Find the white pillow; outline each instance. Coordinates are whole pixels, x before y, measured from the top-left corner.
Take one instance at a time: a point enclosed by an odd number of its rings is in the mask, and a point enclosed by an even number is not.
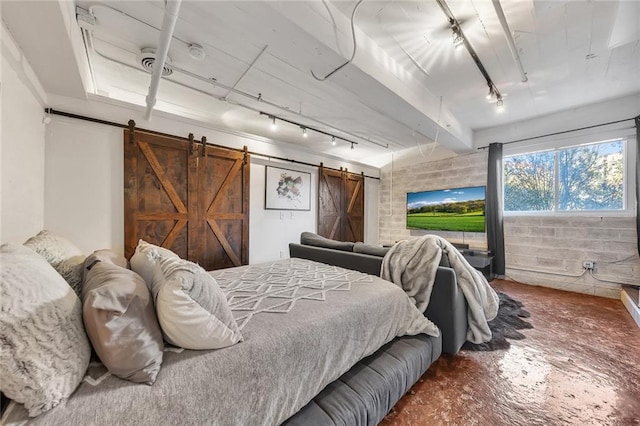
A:
[[[142,276],[151,290],[154,297],[157,316],[165,338],[171,344],[189,349],[218,349],[230,346],[243,340],[240,332],[223,293],[212,276],[195,263],[181,259],[171,251],[147,243],[141,240],[130,262],[132,270]]]
[[[86,257],[83,254],[80,249],[67,239],[47,230],[42,230],[35,236],[29,239],[23,244],[33,250],[44,258],[67,282],[79,297],[81,295],[82,281],[83,280],[82,273],[83,265]]]
[[[1,280],[0,287],[0,390],[9,398],[24,405],[31,417],[36,416],[54,407],[73,392],[82,380],[90,359],[91,349],[83,326],[80,300],[65,281],[47,262],[43,257],[27,247],[15,244],[5,244],[0,247]]]

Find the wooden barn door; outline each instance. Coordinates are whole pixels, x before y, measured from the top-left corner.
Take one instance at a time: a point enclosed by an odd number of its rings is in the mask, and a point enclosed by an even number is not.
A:
[[[135,143],[130,143],[129,130],[125,130],[124,154],[125,230],[125,255],[128,259],[135,250],[139,239],[170,249],[182,258],[188,258],[189,250],[189,241],[188,222],[194,218],[193,200],[189,196],[189,165],[192,160],[188,142],[135,131]]]
[[[198,180],[199,184],[198,194],[201,200],[199,204],[202,230],[202,238],[198,241],[203,245],[197,249],[200,255],[198,259],[201,266],[208,270],[239,266],[248,263],[249,201],[249,173],[248,154],[209,146],[205,149],[205,155],[200,159]]]
[[[318,234],[325,237],[341,241],[364,241],[364,177],[345,171],[330,170],[319,167],[318,209]]]
[[[318,234],[327,238],[338,240],[342,240],[344,198],[342,193],[343,179],[342,172],[338,171],[328,170],[320,167],[319,172],[318,207]]]
[[[344,241],[357,241],[364,242],[364,176],[351,173],[345,173],[344,190],[345,202],[346,200],[345,212]]]
[[[133,253],[139,239],[170,249],[181,257],[198,263],[207,270],[224,268],[248,263],[249,154],[208,146],[192,141],[135,131],[133,144],[129,137],[129,130],[125,130],[125,254],[128,259]]]

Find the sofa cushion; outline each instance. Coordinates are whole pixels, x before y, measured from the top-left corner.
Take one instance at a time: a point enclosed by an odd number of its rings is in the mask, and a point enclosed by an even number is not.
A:
[[[24,244],[46,259],[46,260],[67,282],[79,297],[81,295],[82,279],[82,271],[85,257],[79,248],[65,238],[47,230],[42,230],[35,236],[28,239]]]
[[[63,278],[50,266],[44,258],[28,247],[15,244],[5,244],[0,247],[1,278],[0,290],[0,390],[9,398],[24,405],[30,416],[36,416],[54,407],[73,392],[82,380],[90,359],[91,349],[83,327],[80,300]]]
[[[300,239],[300,243],[304,245],[308,245],[313,246],[333,249],[352,252],[354,247],[354,243],[350,242],[342,242],[326,238],[310,232],[302,232]]]
[[[154,383],[161,366],[164,346],[160,327],[157,320],[150,292],[144,280],[136,273],[126,268],[127,262],[124,257],[109,250],[100,250],[87,257],[85,264],[85,280],[83,284],[83,318],[87,333],[98,356],[110,373],[123,379],[150,385]]]
[[[389,247],[380,247],[362,243],[363,242],[356,242],[353,248],[353,252],[356,253],[367,254],[381,257],[385,256],[389,249]]]
[[[226,347],[242,341],[242,337],[224,294],[213,277],[197,264],[181,259],[172,252],[147,243],[141,240],[131,260],[132,269],[139,272],[142,276],[151,275],[150,287],[155,300],[157,316],[165,338],[171,344],[189,349],[217,349]]]

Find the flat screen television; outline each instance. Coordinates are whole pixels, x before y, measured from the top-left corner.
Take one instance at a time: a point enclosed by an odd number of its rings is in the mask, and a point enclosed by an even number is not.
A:
[[[485,209],[486,187],[481,185],[474,187],[467,187],[407,193],[406,224],[408,229],[466,232],[485,232]]]

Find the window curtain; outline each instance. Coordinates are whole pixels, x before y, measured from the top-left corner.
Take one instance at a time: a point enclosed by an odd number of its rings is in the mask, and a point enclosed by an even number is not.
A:
[[[640,116],[635,117],[636,135],[636,158],[635,165],[636,163],[635,178],[636,186],[635,190],[636,198],[636,218],[637,240],[637,248],[639,256],[640,254]]]
[[[487,238],[488,248],[493,251],[493,272],[500,276],[505,276],[505,253],[504,246],[503,213],[501,200],[502,184],[502,171],[503,145],[500,143],[493,143],[489,144],[486,208]]]

